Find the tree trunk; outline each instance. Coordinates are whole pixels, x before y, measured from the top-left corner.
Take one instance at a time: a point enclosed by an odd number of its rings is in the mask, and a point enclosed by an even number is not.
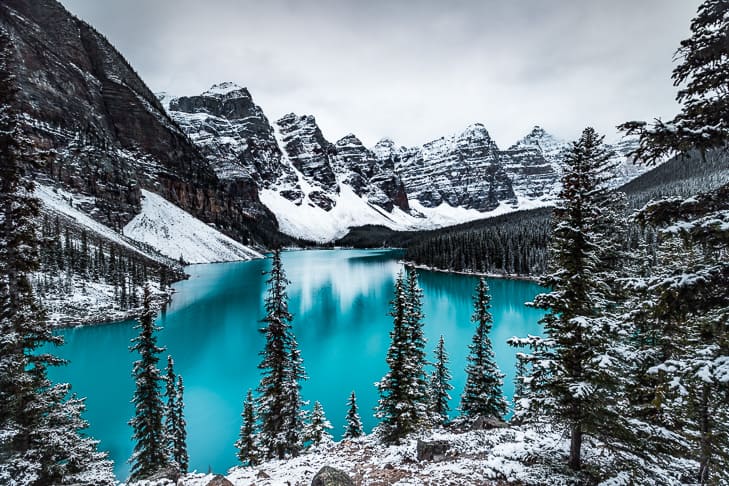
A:
[[[571,426],[571,439],[570,450],[569,467],[576,471],[581,469],[581,455],[582,433],[581,423],[577,423]]]

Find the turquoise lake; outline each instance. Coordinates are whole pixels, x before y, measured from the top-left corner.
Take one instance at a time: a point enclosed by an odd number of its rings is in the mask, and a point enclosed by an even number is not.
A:
[[[264,271],[270,268],[270,260],[188,266],[189,280],[174,284],[177,292],[166,312],[158,317],[160,345],[166,347],[159,366],[164,367],[168,353],[174,357],[177,371],[185,380],[185,413],[188,426],[188,446],[191,470],[223,472],[236,464],[234,443],[240,429],[243,398],[249,388],[255,389],[259,379],[257,366],[264,339],[259,331],[266,288]],[[309,379],[303,385],[303,399],[321,402],[334,428],[335,439],[343,433],[347,397],[355,390],[366,431],[377,425],[372,413],[378,397],[374,384],[386,373],[385,357],[392,323],[388,314],[395,276],[402,266],[397,262],[401,253],[393,250],[316,250],[284,252],[283,261],[289,281],[290,310],[294,315],[294,328]],[[100,448],[110,452],[120,479],[127,477],[132,449],[131,430],[127,424],[134,411],[130,402],[134,385],[130,374],[135,355],[128,350],[130,340],[136,335],[131,322],[62,330],[66,344],[56,352],[71,363],[50,373],[53,380],[70,382],[76,394],[87,397],[86,419],[91,423],[88,433],[101,441]],[[453,381],[451,408],[456,410],[465,379],[465,361],[474,328],[470,320],[476,277],[424,271],[418,271],[424,294],[425,330],[430,358],[440,335],[444,335]],[[505,375],[504,393],[510,398],[513,392],[514,350],[505,343],[509,337],[540,333],[538,321],[543,312],[523,305],[542,290],[538,285],[525,281],[490,279],[494,325],[491,335],[498,364]]]

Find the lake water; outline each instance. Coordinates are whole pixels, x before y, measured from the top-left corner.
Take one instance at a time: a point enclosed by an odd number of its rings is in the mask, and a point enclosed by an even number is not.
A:
[[[158,318],[159,344],[167,348],[159,364],[164,367],[167,354],[171,354],[185,382],[185,412],[188,425],[188,446],[191,470],[223,472],[236,464],[234,444],[239,432],[243,399],[247,389],[257,387],[259,355],[264,339],[258,331],[264,311],[262,303],[266,288],[264,271],[270,268],[270,259],[245,262],[189,266],[190,279],[174,285],[177,291],[168,310]],[[289,280],[290,311],[294,314],[294,328],[309,379],[303,385],[303,399],[322,403],[338,439],[343,432],[347,399],[352,389],[356,392],[363,422],[368,432],[377,423],[371,414],[378,397],[374,384],[386,373],[385,357],[392,323],[388,313],[400,253],[396,251],[321,250],[284,252],[283,261]],[[101,448],[110,452],[119,478],[126,479],[129,469],[127,461],[132,451],[131,430],[127,423],[133,413],[131,367],[137,357],[128,350],[129,341],[136,335],[131,322],[63,330],[66,344],[56,351],[71,364],[51,372],[53,380],[70,382],[78,395],[87,397],[86,419],[90,422],[89,433],[101,441]],[[465,361],[474,327],[471,321],[472,297],[477,281],[476,277],[420,271],[420,282],[424,292],[425,329],[429,358],[440,335],[444,335],[453,377],[452,410],[456,410],[465,379]],[[514,350],[505,343],[508,337],[539,333],[540,311],[523,306],[541,290],[535,283],[490,278],[494,323],[491,335],[498,364],[506,374],[504,391],[508,398],[513,394]]]

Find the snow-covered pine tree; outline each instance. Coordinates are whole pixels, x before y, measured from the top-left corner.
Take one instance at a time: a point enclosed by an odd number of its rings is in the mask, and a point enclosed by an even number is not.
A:
[[[364,433],[361,419],[358,413],[358,409],[356,401],[356,396],[354,391],[352,391],[348,400],[348,410],[346,420],[345,431],[343,437],[345,439],[351,439],[361,437]]]
[[[693,422],[696,432],[688,436],[696,439],[694,456],[699,462],[698,481],[704,484],[728,481],[727,428],[729,385],[729,235],[729,184],[715,190],[687,199],[666,199],[649,204],[638,213],[638,220],[647,225],[660,227],[663,238],[679,239],[694,258],[691,265],[671,266],[648,287],[653,311],[666,324],[679,325],[680,331],[675,344],[669,344],[672,356],[659,356],[665,360],[650,370],[665,378],[681,398],[682,410]],[[641,144],[635,155],[649,163],[671,154],[698,150],[704,155],[710,150],[726,151],[729,140],[729,3],[725,0],[706,0],[699,7],[697,15],[691,22],[691,37],[681,42],[677,55],[679,62],[672,74],[681,110],[670,122],[657,121],[651,128],[640,122],[628,122],[621,127],[631,133],[639,133]]]
[[[286,405],[283,410],[286,423],[286,439],[291,451],[291,455],[296,455],[303,450],[304,444],[306,440],[305,429],[305,425],[307,418],[307,411],[303,408],[309,404],[301,398],[301,382],[307,379],[304,368],[300,352],[293,332],[291,332],[290,340],[291,344],[291,348],[287,374],[286,387]]]
[[[460,410],[463,415],[470,418],[483,417],[502,419],[507,412],[507,403],[502,390],[504,376],[496,364],[491,341],[489,335],[493,321],[490,311],[490,304],[491,298],[485,278],[480,278],[474,298],[474,312],[471,321],[477,324],[476,329],[469,348],[466,371],[467,379],[461,399]]]
[[[106,459],[106,454],[97,452],[97,442],[79,433],[89,425],[80,417],[84,410],[84,401],[73,396],[66,401],[70,388],[69,384],[53,384],[47,377],[47,367],[63,364],[61,360],[49,353],[39,351],[45,344],[62,344],[62,338],[54,336],[43,311],[34,297],[29,277],[39,266],[38,237],[34,222],[38,216],[40,203],[33,195],[33,184],[23,171],[34,162],[24,153],[17,126],[18,115],[11,106],[17,89],[8,69],[11,39],[0,29],[0,337],[0,468],[0,483],[30,485],[63,484],[106,485],[115,483],[111,462]]]
[[[605,173],[610,166],[611,153],[605,148],[602,137],[588,127],[565,155],[562,189],[553,213],[554,229],[551,250],[551,273],[541,280],[541,284],[552,289],[549,293],[539,294],[534,301],[533,306],[549,311],[541,321],[546,335],[544,339],[532,336],[522,340],[512,339],[511,344],[528,346],[532,351],[523,358],[530,364],[529,399],[521,402],[529,407],[525,415],[546,414],[555,422],[569,428],[570,442],[569,466],[575,471],[581,468],[582,439],[585,434],[612,439],[623,426],[617,411],[621,369],[615,345],[621,332],[616,320],[606,311],[614,307],[611,288],[606,282],[609,266],[601,246],[606,236],[602,232],[606,202]]]
[[[323,443],[327,443],[333,441],[333,437],[328,431],[333,429],[333,427],[325,415],[324,409],[320,402],[315,401],[312,412],[310,417],[310,421],[307,425],[306,436],[307,440],[310,441],[312,446],[317,446]]]
[[[130,351],[139,353],[140,359],[134,362],[132,374],[135,380],[135,390],[132,401],[135,406],[135,415],[129,422],[133,429],[134,452],[129,461],[131,465],[130,480],[134,481],[147,478],[169,464],[166,436],[163,421],[165,408],[160,395],[161,373],[158,367],[159,353],[163,352],[165,348],[158,347],[155,332],[160,329],[154,325],[155,312],[152,307],[152,299],[149,287],[145,287],[143,297],[143,311],[135,328],[139,330],[139,335],[131,341]]]
[[[177,376],[176,392],[174,413],[176,417],[176,426],[173,431],[171,449],[172,460],[177,464],[181,473],[187,473],[189,466],[189,456],[187,450],[187,440],[186,421],[184,415],[184,386],[182,376]]]
[[[419,285],[417,272],[414,267],[408,266],[407,270],[407,305],[405,315],[406,326],[409,330],[410,338],[407,352],[409,356],[410,369],[408,374],[413,402],[415,406],[416,422],[421,425],[427,424],[431,421],[430,401],[428,395],[428,381],[426,372],[427,358],[425,349],[426,341],[423,330],[424,322],[424,315],[422,310],[423,292]]]
[[[280,250],[275,250],[273,256],[270,276],[267,282],[268,288],[265,300],[266,315],[263,320],[265,326],[260,330],[265,336],[266,344],[261,354],[262,360],[258,367],[263,373],[258,387],[257,412],[260,423],[260,431],[259,435],[262,458],[282,458],[298,454],[303,446],[301,439],[302,402],[300,396],[300,381],[305,378],[303,366],[291,326],[292,316],[288,310],[288,299],[286,290],[288,283],[282,264]]]
[[[699,462],[697,480],[704,485],[729,481],[729,456],[725,445],[729,439],[729,367],[729,238],[729,184],[712,192],[698,195],[686,200],[665,200],[648,204],[638,215],[639,221],[659,226],[663,240],[658,257],[666,261],[660,274],[649,280],[648,290],[652,304],[651,312],[662,324],[654,352],[661,361],[647,371],[662,378],[664,406],[679,417],[678,425],[686,429],[686,437],[694,443],[690,455]],[[680,422],[681,417],[688,421],[688,427]]]
[[[635,154],[640,161],[655,162],[673,154],[699,150],[702,154],[711,149],[724,149],[729,138],[729,93],[727,86],[729,75],[729,33],[729,3],[725,0],[706,0],[699,6],[697,15],[691,22],[691,37],[682,41],[675,55],[681,61],[673,70],[672,78],[675,86],[680,87],[675,98],[682,106],[681,112],[668,122],[657,119],[651,127],[644,122],[629,122],[620,127],[630,134],[639,134],[641,143]]]
[[[436,423],[442,425],[448,422],[450,409],[449,402],[451,398],[449,393],[453,388],[450,382],[452,377],[448,369],[448,356],[445,349],[444,337],[441,335],[435,351],[435,356],[434,369],[431,375],[429,386],[429,392],[431,403],[431,409]]]
[[[388,349],[386,360],[389,370],[377,384],[380,396],[376,410],[376,415],[381,421],[376,430],[385,443],[396,443],[409,434],[416,431],[421,424],[422,417],[420,407],[426,405],[423,401],[423,394],[418,384],[422,369],[413,358],[413,330],[409,325],[413,315],[410,306],[410,297],[404,275],[401,270],[396,279],[390,314],[393,318],[393,329],[390,333],[391,343]]]
[[[174,361],[171,355],[168,355],[164,381],[165,385],[164,401],[165,401],[164,419],[165,421],[164,426],[166,437],[166,446],[171,460],[173,447],[175,433],[178,428],[178,418],[176,414],[177,407],[176,376],[174,370]]]
[[[237,456],[239,460],[243,465],[250,466],[254,466],[258,464],[259,460],[259,452],[257,432],[257,422],[255,412],[255,403],[253,397],[252,390],[249,389],[245,398],[242,415],[242,424],[238,441],[236,441],[235,446],[238,451]]]

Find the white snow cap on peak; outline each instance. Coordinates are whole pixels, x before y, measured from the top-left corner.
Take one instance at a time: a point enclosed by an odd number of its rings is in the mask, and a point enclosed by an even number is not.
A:
[[[215,84],[209,89],[202,94],[207,95],[225,95],[233,92],[246,89],[233,82],[223,82],[221,83]]]
[[[473,123],[468,125],[464,131],[458,135],[463,136],[467,136],[469,137],[476,136],[480,138],[490,138],[488,131],[482,123]]]

